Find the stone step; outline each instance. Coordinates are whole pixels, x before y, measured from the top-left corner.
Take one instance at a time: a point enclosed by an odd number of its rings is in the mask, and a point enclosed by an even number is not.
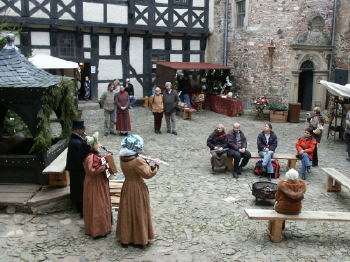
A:
[[[99,110],[100,108],[100,107],[99,103],[92,101],[79,101],[78,104],[78,110]]]

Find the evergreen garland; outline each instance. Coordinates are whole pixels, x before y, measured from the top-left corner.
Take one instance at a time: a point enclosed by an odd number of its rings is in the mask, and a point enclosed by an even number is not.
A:
[[[42,107],[38,113],[37,117],[39,121],[37,127],[39,131],[34,139],[34,143],[31,149],[30,148],[30,153],[43,151],[48,149],[51,145],[52,141],[52,137],[50,127],[50,115],[54,110],[62,127],[62,138],[66,138],[70,135],[71,131],[72,119],[77,116],[77,112],[76,105],[73,94],[74,94],[74,85],[72,80],[62,79],[60,83],[55,86],[51,87],[45,91],[41,99]]]

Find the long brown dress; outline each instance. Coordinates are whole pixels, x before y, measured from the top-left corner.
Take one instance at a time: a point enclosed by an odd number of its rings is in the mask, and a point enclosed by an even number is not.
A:
[[[87,235],[91,235],[93,237],[103,236],[111,232],[111,204],[109,188],[109,181],[104,173],[98,173],[95,167],[100,163],[100,159],[97,155],[90,153],[84,160],[85,177],[84,186],[83,205],[85,232]]]
[[[131,131],[131,124],[129,112],[128,108],[129,104],[129,96],[127,92],[125,91],[120,91],[119,93],[115,95],[115,105],[116,103],[118,108],[117,111],[117,121],[116,130],[119,131]],[[122,111],[121,107],[126,107],[126,109]]]
[[[149,179],[157,173],[158,167],[152,170],[145,160],[140,157],[134,156],[129,157],[120,157],[121,168],[125,177],[125,180],[122,188],[119,207],[116,234],[121,243],[124,244],[147,245],[150,239],[154,238],[154,233],[152,225],[150,204],[148,188],[143,180],[143,178]]]
[[[277,192],[275,196],[276,200],[275,207],[275,211],[279,213],[291,215],[295,215],[300,213],[302,208],[301,200],[302,201],[306,190],[306,186],[305,181],[297,179],[299,180],[294,180],[280,181],[278,184],[278,188]]]

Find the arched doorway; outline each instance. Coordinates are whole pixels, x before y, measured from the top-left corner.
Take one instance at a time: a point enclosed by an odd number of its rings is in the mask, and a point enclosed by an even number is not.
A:
[[[312,110],[312,98],[313,94],[314,74],[314,65],[312,61],[308,60],[304,62],[303,62],[300,68],[301,72],[299,76],[298,100],[301,104],[301,108],[304,110]]]

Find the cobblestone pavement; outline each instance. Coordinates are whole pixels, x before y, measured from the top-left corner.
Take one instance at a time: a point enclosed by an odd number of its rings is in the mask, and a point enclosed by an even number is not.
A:
[[[239,261],[350,261],[350,228],[348,222],[301,222],[288,221],[284,233],[284,240],[278,244],[270,242],[266,233],[267,221],[248,220],[244,212],[244,208],[272,208],[273,202],[261,202],[256,205],[255,199],[251,194],[250,185],[260,180],[251,173],[256,161],[252,160],[237,181],[230,173],[211,175],[208,149],[206,145],[207,136],[214,128],[216,123],[222,123],[229,129],[235,121],[239,121],[248,139],[249,151],[256,151],[256,138],[264,123],[249,116],[232,118],[209,111],[194,113],[192,120],[183,120],[177,116],[178,137],[166,133],[164,120],[161,135],[153,134],[153,117],[149,111],[141,107],[137,107],[131,110],[133,131],[145,139],[145,151],[169,162],[171,166],[162,166],[158,175],[147,181],[150,192],[153,221],[157,237],[147,249],[123,248],[118,244],[115,235],[115,225],[112,233],[105,238],[94,240],[84,234],[82,221],[73,210],[53,214],[37,216],[17,213],[9,216],[3,210],[0,214],[0,261],[81,261]],[[349,201],[350,193],[347,189],[340,193],[326,193],[325,188],[325,175],[317,168],[313,168],[311,175],[307,179],[308,187],[303,205],[304,210],[343,211],[350,211]],[[319,148],[320,167],[334,167],[349,176],[349,162],[345,161],[345,144],[324,137]],[[294,144],[298,136],[302,135],[305,124],[275,123],[273,127],[279,138],[278,153],[294,153]],[[103,135],[103,111],[84,111],[83,116],[86,123],[88,133],[98,130]],[[102,137],[101,142],[112,151],[119,152],[122,137],[116,136]],[[283,179],[286,163],[281,159]]]

